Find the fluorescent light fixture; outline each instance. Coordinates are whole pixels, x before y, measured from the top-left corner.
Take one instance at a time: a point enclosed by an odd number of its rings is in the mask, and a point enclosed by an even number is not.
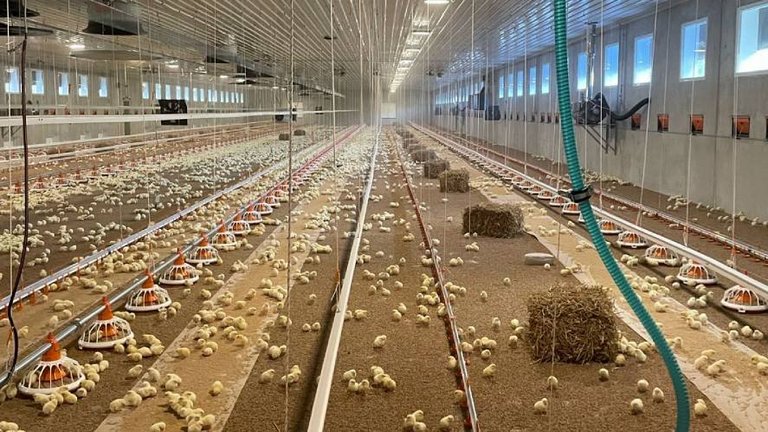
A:
[[[276,85],[273,85],[272,88],[274,90],[276,90],[280,88]]]
[[[169,68],[175,69],[179,68],[179,64],[177,63],[168,63],[166,66]]]
[[[73,44],[69,44],[68,47],[73,50],[81,50],[85,49],[85,45],[81,43],[71,43]]]
[[[224,74],[223,74],[218,77],[224,79],[230,78],[229,77],[229,76]]]
[[[412,30],[411,33],[413,35],[422,36],[426,36],[430,35],[431,31],[430,30],[422,29],[415,29],[417,30]]]
[[[442,5],[447,4],[451,1],[449,0],[425,0],[424,2],[425,4],[438,5]]]
[[[413,62],[413,60],[405,59],[401,59],[399,62],[400,67],[406,66],[410,67],[410,66]]]

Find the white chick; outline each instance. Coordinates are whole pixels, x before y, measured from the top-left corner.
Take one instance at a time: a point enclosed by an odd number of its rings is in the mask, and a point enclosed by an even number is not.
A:
[[[652,400],[656,403],[663,403],[665,399],[664,393],[663,392],[660,388],[656,387],[655,387],[652,392]]]
[[[270,369],[261,373],[259,379],[259,383],[263,384],[272,382],[273,379],[276,373],[275,369]]]
[[[608,380],[610,375],[608,370],[604,368],[600,368],[602,369],[599,369],[598,374],[600,381],[606,381]]]
[[[452,425],[454,421],[454,417],[453,415],[449,415],[440,419],[439,424],[439,429],[443,431],[446,431],[451,430]]]
[[[541,400],[537,401],[534,405],[534,413],[537,414],[544,414],[547,412],[548,406],[548,399],[546,398],[542,398]]]
[[[494,363],[492,363],[482,370],[482,375],[483,377],[490,378],[494,376],[497,370],[497,365]]]
[[[707,406],[703,399],[698,399],[694,406],[694,412],[696,416],[701,417],[707,416],[708,407]]]
[[[213,396],[218,396],[223,391],[224,387],[224,386],[219,380],[213,382],[210,389],[209,388],[209,393]]]
[[[162,422],[157,422],[150,426],[149,432],[162,432],[166,430],[166,423]]]
[[[379,335],[374,339],[373,343],[373,347],[376,348],[382,348],[385,344],[387,339],[387,335]]]
[[[559,381],[558,380],[555,376],[549,376],[546,381],[547,385],[547,388],[552,391],[557,390]]]
[[[644,405],[642,400],[638,398],[634,399],[630,402],[631,412],[634,415],[642,414],[644,411]]]
[[[637,382],[637,389],[639,393],[643,393],[647,392],[649,388],[649,384],[647,380],[643,379],[642,379]]]

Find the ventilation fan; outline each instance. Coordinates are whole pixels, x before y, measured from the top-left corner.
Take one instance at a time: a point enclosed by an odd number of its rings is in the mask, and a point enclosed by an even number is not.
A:
[[[24,7],[24,1],[18,0],[7,0],[0,2],[0,16],[10,18],[22,18],[26,17],[29,18],[40,16],[38,12]]]
[[[90,3],[88,9],[88,25],[82,32],[89,34],[120,36],[134,36],[146,33],[140,23],[140,9],[138,4],[132,3],[102,2],[104,3]]]
[[[48,36],[53,34],[53,31],[45,29],[33,27],[13,26],[9,26],[3,23],[0,23],[0,34],[4,35],[15,36],[24,36],[25,31],[28,37]]]

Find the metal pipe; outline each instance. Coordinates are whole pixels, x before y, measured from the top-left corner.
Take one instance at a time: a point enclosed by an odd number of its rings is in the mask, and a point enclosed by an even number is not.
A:
[[[254,111],[230,113],[215,113],[197,114],[193,113],[179,114],[147,114],[125,115],[93,115],[71,116],[28,116],[29,126],[84,124],[94,124],[140,122],[189,119],[187,120],[210,119],[251,117],[281,115],[291,115],[291,110],[278,110],[276,111]],[[22,122],[21,116],[8,116],[0,118],[0,127],[20,126]],[[330,113],[330,110],[304,110],[300,114],[321,114]],[[353,112],[357,110],[338,110],[335,112]]]
[[[356,260],[358,253],[366,218],[367,208],[373,182],[379,143],[379,136],[377,133],[374,146],[368,178],[364,192],[356,227],[355,236],[351,248],[342,285],[340,289],[331,331],[330,332],[311,412],[307,430],[311,432],[318,432],[323,431],[336,363],[347,306],[356,265]]]

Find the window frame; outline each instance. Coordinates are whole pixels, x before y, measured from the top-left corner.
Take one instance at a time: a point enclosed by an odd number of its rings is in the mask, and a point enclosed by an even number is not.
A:
[[[540,94],[544,95],[550,93],[551,89],[550,90],[551,84],[551,67],[550,62],[546,62],[541,65],[541,75]],[[544,89],[544,71],[546,68],[546,80],[547,84],[545,93]]]
[[[740,44],[742,29],[742,14],[745,9],[768,7],[768,0],[764,0],[754,3],[740,6],[737,10],[736,15],[736,37],[734,47],[734,73],[736,77],[753,76],[765,75],[768,74],[768,67],[765,69],[755,71],[741,72],[738,71],[740,50]],[[759,28],[758,33],[759,35]]]
[[[6,67],[6,78],[4,84],[4,90],[5,94],[21,94],[21,79],[20,74],[19,67],[15,66]],[[14,83],[16,89],[14,92],[13,88]]]
[[[150,88],[150,83],[147,81],[142,81],[142,100],[149,100],[151,95]]]
[[[97,94],[99,98],[108,98],[109,96],[109,84],[108,77],[104,76],[99,76],[98,79],[98,85],[99,83]],[[105,95],[102,95],[102,90],[104,90]]]
[[[83,98],[88,98],[90,94],[90,87],[89,78],[88,74],[77,74],[77,96]]]
[[[618,87],[620,83],[621,71],[620,59],[621,53],[621,47],[619,41],[607,44],[604,48],[603,59],[602,84],[602,88],[611,88]],[[607,61],[607,57],[608,49],[615,46],[616,48],[616,80],[615,84],[606,84],[607,71],[606,67]]]
[[[499,75],[498,86],[499,86],[498,97],[500,99],[504,99],[505,97],[505,77],[503,73]]]
[[[515,97],[515,72],[513,68],[513,71],[507,74],[507,88],[506,97],[511,98]]]
[[[632,83],[633,87],[637,87],[651,84],[653,79],[654,47],[655,42],[653,33],[649,33],[645,34],[639,35],[634,38],[633,46]],[[649,38],[650,38],[650,51],[649,56],[650,68],[650,72],[648,81],[642,82],[637,82],[637,52],[638,54],[637,45],[639,40]]]
[[[680,42],[680,49],[679,78],[681,82],[701,81],[706,79],[706,62],[709,49],[709,40],[708,17],[705,17],[695,20],[682,23],[680,33],[681,37]],[[684,59],[685,53],[684,49],[685,33],[686,26],[699,25],[704,23],[707,32],[705,40],[706,45],[704,55],[704,75],[700,77],[695,76],[689,77],[683,77],[684,65]],[[694,60],[694,71],[695,69],[695,58]],[[694,55],[695,57],[695,50]]]
[[[70,73],[68,72],[57,72],[57,96],[70,96],[70,81],[69,77]],[[62,86],[65,77],[66,85]],[[62,90],[66,90],[63,93]]]
[[[516,86],[515,97],[525,97],[525,69],[521,69],[516,71]]]
[[[586,51],[581,51],[577,53],[576,70],[576,84],[575,86],[577,91],[587,91],[589,84],[589,60]],[[581,76],[582,72],[582,58],[583,60],[583,73],[584,71],[583,77]],[[584,85],[585,86],[581,87],[581,82],[583,78]]]
[[[528,96],[534,96],[538,95],[538,82],[537,78],[538,70],[537,64],[529,67],[528,74]]]
[[[31,80],[30,91],[32,95],[45,95],[45,71],[42,69],[31,69],[31,77],[30,75]],[[39,73],[40,90],[38,93],[36,90],[36,82],[35,75]]]

